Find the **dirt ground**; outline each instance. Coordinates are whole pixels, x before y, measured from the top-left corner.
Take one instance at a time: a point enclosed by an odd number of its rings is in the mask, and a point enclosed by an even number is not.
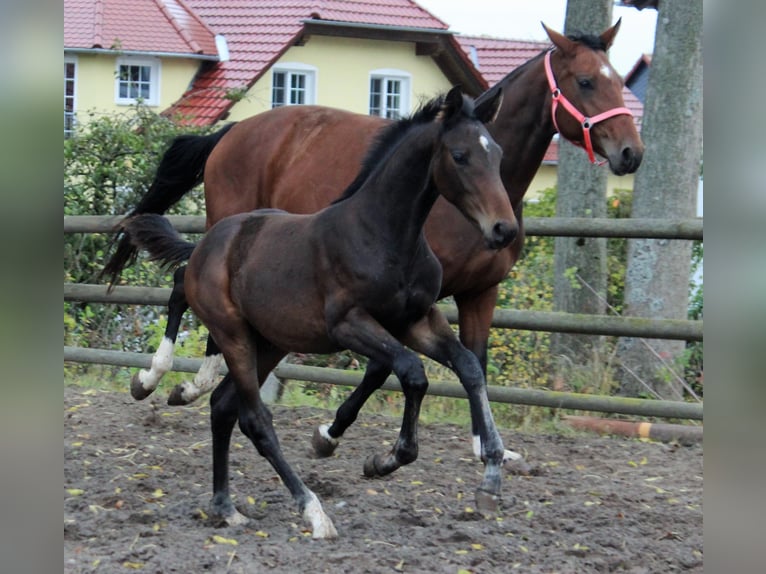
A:
[[[313,540],[293,501],[273,470],[237,428],[234,435],[231,459],[232,489],[238,509],[252,519],[248,526],[220,527],[206,514],[211,494],[211,460],[207,404],[182,408],[165,406],[161,396],[137,403],[128,394],[66,386],[65,392],[64,572],[235,573],[283,572],[288,573],[555,573],[624,572],[637,573],[703,572],[703,449],[620,438],[523,434],[502,428],[505,446],[524,453],[535,472],[528,476],[506,472],[501,514],[488,519],[473,511],[473,491],[479,482],[483,466],[472,458],[468,428],[439,424],[421,426],[419,460],[383,479],[366,479],[361,472],[366,455],[387,450],[398,434],[398,420],[362,412],[331,459],[314,459],[310,451],[310,437],[316,425],[332,420],[332,412],[308,408],[273,407],[274,421],[287,459],[322,500],[340,535],[336,541]]]

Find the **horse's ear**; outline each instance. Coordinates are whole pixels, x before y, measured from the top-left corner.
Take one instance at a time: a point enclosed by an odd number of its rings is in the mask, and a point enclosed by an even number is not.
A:
[[[460,86],[455,86],[448,92],[444,100],[439,116],[440,119],[447,120],[461,111],[463,107],[463,96]]]
[[[600,38],[603,42],[607,50],[610,48],[619,29],[621,24],[621,17],[613,26],[601,34]]]
[[[502,88],[498,88],[492,96],[481,102],[476,104],[474,114],[482,123],[488,124],[494,122],[502,105],[503,99],[503,92]]]
[[[553,44],[564,54],[570,54],[575,50],[576,42],[568,38],[564,35],[549,28],[542,22],[541,23],[544,29]]]

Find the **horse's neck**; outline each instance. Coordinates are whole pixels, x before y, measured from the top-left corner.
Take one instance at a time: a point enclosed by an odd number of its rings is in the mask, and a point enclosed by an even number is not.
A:
[[[519,204],[536,173],[555,132],[551,116],[550,96],[542,58],[537,58],[518,74],[504,79],[499,83],[503,89],[503,102],[497,118],[488,128],[493,137],[504,151],[501,167],[501,176],[514,208]]]

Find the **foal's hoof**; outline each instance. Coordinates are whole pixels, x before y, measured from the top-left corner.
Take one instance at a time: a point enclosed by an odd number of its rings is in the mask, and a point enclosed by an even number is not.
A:
[[[482,489],[478,489],[476,492],[476,504],[478,511],[484,514],[495,514],[499,508],[499,496]]]
[[[339,442],[338,439],[335,439],[329,436],[328,431],[329,425],[321,425],[315,429],[312,438],[312,446],[317,457],[322,458],[330,457],[333,453]]]
[[[140,379],[140,371],[135,373],[134,373],[131,379],[130,391],[132,396],[135,400],[142,400],[149,396],[153,391],[155,389],[148,390],[144,387]]]
[[[378,476],[382,476],[377,470],[375,463],[375,459],[377,455],[371,455],[367,457],[364,463],[363,470],[364,476],[370,478]]]

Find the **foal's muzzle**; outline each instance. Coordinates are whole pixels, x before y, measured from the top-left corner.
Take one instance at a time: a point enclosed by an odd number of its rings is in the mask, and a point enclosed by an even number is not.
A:
[[[500,220],[495,223],[492,228],[489,236],[485,236],[488,248],[493,249],[500,249],[509,245],[516,237],[518,233],[518,224],[505,220]]]

